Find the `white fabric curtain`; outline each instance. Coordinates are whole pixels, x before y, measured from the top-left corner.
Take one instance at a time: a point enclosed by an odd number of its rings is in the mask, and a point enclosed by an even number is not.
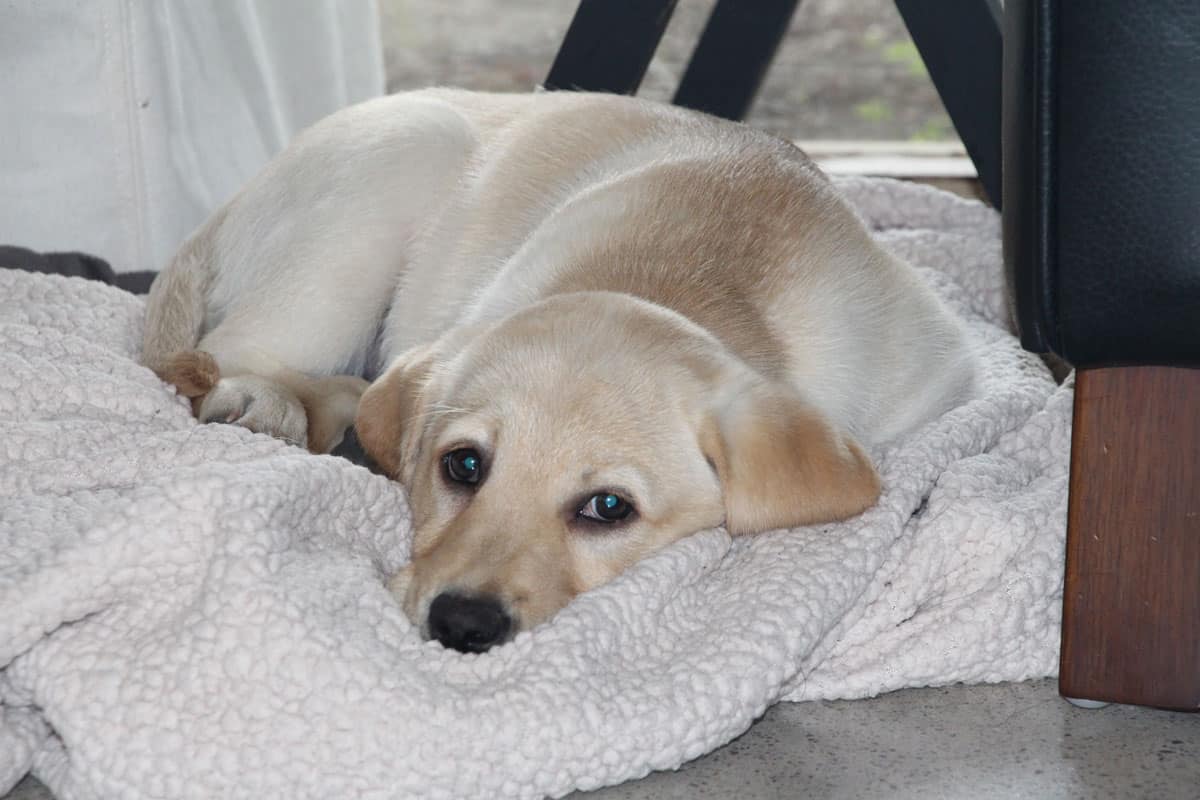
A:
[[[161,268],[181,241],[300,130],[335,109],[383,93],[384,77],[376,0],[10,0],[0,4],[0,242],[42,250],[81,250],[106,258],[117,271]]]

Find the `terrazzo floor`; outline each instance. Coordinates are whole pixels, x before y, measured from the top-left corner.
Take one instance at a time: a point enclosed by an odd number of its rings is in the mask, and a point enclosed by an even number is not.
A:
[[[1194,800],[1200,796],[1200,715],[1121,706],[1082,711],[1059,699],[1053,680],[1025,683],[901,691],[870,700],[778,704],[736,741],[673,772],[660,773],[615,787],[570,796],[575,800],[681,800],[811,798],[914,800],[1070,799],[1091,800]],[[53,795],[29,778],[2,800],[48,800]]]

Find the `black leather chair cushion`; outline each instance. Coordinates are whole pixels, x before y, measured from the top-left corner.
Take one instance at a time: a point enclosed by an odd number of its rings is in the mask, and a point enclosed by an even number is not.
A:
[[[1007,0],[1005,40],[1004,175],[1005,256],[1015,311],[1026,347],[1052,351],[1079,367],[1130,364],[1200,365],[1200,4],[1194,0]]]

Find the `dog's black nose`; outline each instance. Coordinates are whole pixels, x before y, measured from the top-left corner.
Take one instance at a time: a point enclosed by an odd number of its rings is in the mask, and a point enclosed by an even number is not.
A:
[[[434,599],[429,609],[428,624],[430,635],[446,647],[468,653],[480,653],[501,642],[507,637],[512,626],[512,620],[498,599],[490,596],[469,596],[443,592]]]

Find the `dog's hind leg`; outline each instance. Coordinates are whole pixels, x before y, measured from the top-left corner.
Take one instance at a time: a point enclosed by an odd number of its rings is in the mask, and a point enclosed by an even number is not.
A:
[[[314,377],[283,370],[268,378],[250,374],[223,378],[197,403],[197,417],[202,422],[220,422],[236,424],[256,432],[266,433],[304,447],[315,453],[328,453],[340,444],[347,430],[353,423],[360,397],[368,384],[364,379],[346,375]]]
[[[165,381],[174,385],[184,397],[195,399],[204,395],[215,386],[220,376],[218,365],[211,355],[195,349],[203,331],[207,288],[210,278],[208,237],[198,234],[191,237],[155,279],[148,294],[141,361]]]
[[[314,377],[287,367],[258,347],[230,346],[239,337],[236,321],[215,337],[203,337],[211,279],[211,229],[220,223],[223,211],[186,243],[153,283],[148,300],[141,361],[193,402],[193,412],[200,421],[232,423],[280,438],[318,453],[328,453],[338,445],[353,422],[358,400],[368,383],[360,378],[344,375]],[[197,348],[211,345],[213,352]],[[370,338],[370,333],[360,333],[360,338]]]
[[[345,375],[369,375],[380,328],[418,236],[458,183],[477,142],[472,123],[450,104],[429,93],[386,97],[338,112],[302,134],[188,242],[152,287],[143,361],[190,397],[200,420],[231,422],[323,451],[341,438],[363,385]]]
[[[307,433],[307,448],[315,453],[329,453],[341,444],[346,432],[354,423],[360,399],[369,384],[364,380],[354,376],[341,375],[314,379],[303,378],[293,389],[305,410],[308,422]]]

